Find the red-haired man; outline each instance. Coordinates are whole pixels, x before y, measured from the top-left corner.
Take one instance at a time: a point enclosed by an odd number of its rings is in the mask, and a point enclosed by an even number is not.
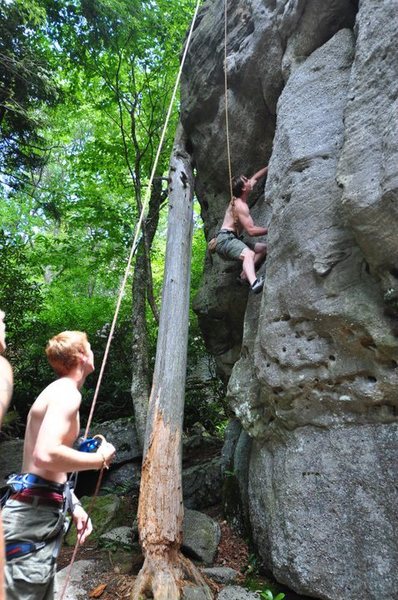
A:
[[[104,441],[96,453],[79,452],[72,447],[80,431],[79,411],[81,400],[80,390],[86,378],[94,369],[94,357],[85,333],[74,331],[65,331],[49,340],[46,350],[48,361],[59,376],[57,380],[48,385],[35,401],[29,412],[25,435],[22,474],[14,477],[9,482],[11,494],[3,510],[3,518],[7,558],[5,571],[7,600],[52,600],[54,596],[54,580],[57,554],[60,544],[65,515],[63,510],[67,473],[96,469],[109,465],[116,453],[113,445]],[[91,532],[93,528],[89,519],[86,526],[87,514],[73,494],[70,508],[81,544]]]

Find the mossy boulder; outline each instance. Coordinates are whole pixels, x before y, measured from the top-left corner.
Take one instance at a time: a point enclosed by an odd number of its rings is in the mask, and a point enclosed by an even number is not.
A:
[[[90,517],[93,524],[93,531],[89,538],[91,542],[97,542],[102,534],[110,530],[120,526],[125,525],[129,518],[127,506],[125,504],[124,499],[112,494],[97,497],[91,508],[92,497],[82,497],[80,500],[85,510],[90,513]],[[70,546],[76,545],[76,530],[73,524],[65,538],[65,543]]]

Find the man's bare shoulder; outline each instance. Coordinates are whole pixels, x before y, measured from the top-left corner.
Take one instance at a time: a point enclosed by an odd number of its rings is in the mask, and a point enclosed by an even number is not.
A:
[[[247,202],[246,202],[240,198],[236,198],[235,201],[234,207],[236,211],[240,212],[245,213],[245,214],[249,212],[249,208]]]
[[[75,403],[79,404],[81,400],[81,394],[72,380],[65,377],[62,378],[58,379],[51,383],[41,392],[37,398],[37,401],[46,401],[64,399],[68,400],[68,402]]]
[[[2,384],[4,381],[4,386],[7,386],[7,389],[10,385],[12,387],[13,378],[13,374],[11,366],[9,362],[2,356],[0,356],[0,380]]]
[[[7,360],[4,357],[0,356],[0,427],[1,425],[2,419],[7,410],[12,395],[13,383],[13,374],[11,366]]]

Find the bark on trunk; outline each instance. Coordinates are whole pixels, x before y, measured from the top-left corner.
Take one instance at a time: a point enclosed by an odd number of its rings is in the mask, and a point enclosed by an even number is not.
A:
[[[169,215],[163,292],[154,377],[148,415],[138,517],[141,544],[145,557],[144,565],[138,577],[131,596],[132,600],[138,600],[143,597],[152,597],[156,600],[179,600],[185,583],[193,583],[202,589],[205,598],[213,598],[197,568],[181,555],[183,511],[182,484],[182,446],[181,442],[184,404],[189,313],[190,274],[193,223],[192,214],[193,192],[193,177],[190,154],[186,151],[184,134],[181,125],[177,132],[170,166]]]
[[[150,391],[150,381],[147,330],[146,319],[146,304],[148,284],[151,280],[150,265],[148,259],[149,253],[157,228],[159,217],[159,207],[162,200],[162,180],[158,177],[153,183],[148,213],[143,226],[143,238],[140,243],[134,271],[132,293],[132,323],[133,329],[132,352],[132,370],[131,393],[134,410],[137,438],[141,448],[144,447],[148,402]]]

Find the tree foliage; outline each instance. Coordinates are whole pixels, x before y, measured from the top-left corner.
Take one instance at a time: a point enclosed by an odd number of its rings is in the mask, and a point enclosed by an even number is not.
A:
[[[46,12],[41,2],[22,0],[10,1],[0,4],[0,124],[1,129],[0,144],[0,169],[3,176],[11,185],[17,185],[24,181],[25,172],[39,166],[44,160],[43,141],[39,133],[43,115],[40,110],[43,103],[52,104],[57,98],[56,86],[51,75],[50,51],[46,42],[40,33],[46,21]],[[19,171],[20,177],[14,176],[13,170]]]
[[[8,0],[0,6],[0,25],[2,32],[0,44],[0,205],[2,277],[0,281],[0,306],[6,311],[9,336],[9,353],[16,372],[14,402],[23,418],[35,396],[51,376],[43,351],[48,338],[64,328],[87,330],[99,364],[103,353],[120,283],[179,64],[179,56],[194,7],[194,0],[149,0]],[[107,418],[115,406],[119,415],[131,415],[130,382],[131,346],[131,289],[127,289],[115,335],[96,414],[97,419]],[[155,309],[160,300],[165,242],[165,219],[160,207],[159,224],[153,246],[146,249],[149,272],[146,311],[149,363],[153,365],[157,328]],[[195,226],[192,287],[198,287],[205,247],[200,222],[197,218]],[[177,117],[175,111],[156,176],[165,178]],[[202,352],[195,317],[191,316],[191,355]],[[94,377],[88,383],[84,403],[90,402],[95,382]]]

